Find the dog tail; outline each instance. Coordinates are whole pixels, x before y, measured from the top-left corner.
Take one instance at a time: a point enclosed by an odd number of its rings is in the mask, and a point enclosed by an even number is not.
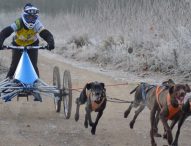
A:
[[[130,94],[134,93],[139,86],[139,85],[133,89],[130,93]]]

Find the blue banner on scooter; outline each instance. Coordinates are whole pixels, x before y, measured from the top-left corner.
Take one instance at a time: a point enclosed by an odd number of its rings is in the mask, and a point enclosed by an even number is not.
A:
[[[26,50],[24,50],[21,57],[15,73],[14,78],[22,82],[22,83],[29,84],[33,84],[38,78],[38,77],[33,66],[31,61],[28,55]]]

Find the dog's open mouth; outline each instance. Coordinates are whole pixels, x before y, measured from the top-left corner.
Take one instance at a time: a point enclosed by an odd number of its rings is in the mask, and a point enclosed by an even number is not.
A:
[[[92,98],[91,96],[91,101],[96,102],[100,102],[101,101],[101,97],[97,97],[93,96]]]
[[[101,97],[97,98],[96,99],[94,102],[99,103],[101,102]]]
[[[176,98],[179,104],[182,104],[184,100],[185,96],[177,96]]]
[[[98,101],[102,100],[101,99],[101,97],[99,97],[95,100]]]

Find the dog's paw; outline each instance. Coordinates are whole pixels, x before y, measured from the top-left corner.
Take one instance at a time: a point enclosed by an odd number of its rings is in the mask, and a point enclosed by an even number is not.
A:
[[[75,121],[77,122],[79,119],[79,114],[75,114]]]
[[[88,124],[92,127],[94,126],[94,123],[92,122]]]
[[[134,121],[131,121],[129,125],[132,130],[134,126]]]
[[[157,132],[158,133],[154,133],[154,136],[157,137],[162,137],[162,135]]]
[[[168,132],[167,130],[167,140],[169,145],[171,145],[173,140],[172,134],[170,129]]]
[[[151,142],[151,145],[153,146],[157,146],[156,142]]]
[[[125,113],[124,111],[124,118],[127,118],[130,112],[126,111]]]
[[[86,120],[84,123],[85,128],[88,128],[88,122]]]
[[[92,135],[95,135],[96,129],[93,127],[91,130]]]
[[[152,144],[152,146],[157,146],[156,142],[155,144]]]
[[[178,144],[174,142],[173,142],[171,146],[178,146]]]
[[[163,135],[163,139],[167,139],[167,134],[166,131]]]

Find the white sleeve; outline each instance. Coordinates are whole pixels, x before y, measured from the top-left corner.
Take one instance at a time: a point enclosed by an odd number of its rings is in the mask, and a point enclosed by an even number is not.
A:
[[[13,23],[10,25],[13,30],[16,31],[17,31],[18,28],[17,27],[16,23]]]
[[[43,24],[38,20],[37,21],[37,22],[34,28],[37,33],[40,33],[44,28]]]

